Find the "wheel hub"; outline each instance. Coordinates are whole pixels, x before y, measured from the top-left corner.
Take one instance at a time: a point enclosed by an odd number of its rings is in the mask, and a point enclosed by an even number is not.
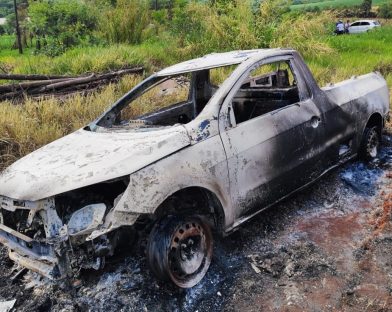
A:
[[[201,266],[204,257],[204,253],[200,244],[200,236],[196,236],[188,239],[181,243],[180,248],[180,260],[179,265],[182,271],[186,274],[191,274],[197,271],[197,269]]]
[[[374,158],[377,156],[378,146],[378,142],[377,133],[373,132],[372,132],[368,140],[367,149],[368,154],[373,158]]]
[[[180,225],[174,236],[171,244],[170,261],[170,265],[174,273],[179,276],[184,277],[188,275],[197,274],[199,269],[203,266],[207,252],[207,246],[204,233],[201,227],[195,223]]]

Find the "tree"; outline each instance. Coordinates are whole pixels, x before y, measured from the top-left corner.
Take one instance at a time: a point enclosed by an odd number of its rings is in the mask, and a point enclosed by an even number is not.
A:
[[[392,18],[392,3],[384,3],[386,4],[382,4],[379,8],[378,16],[382,18]]]
[[[48,36],[53,46],[60,49],[64,49],[77,44],[83,39],[92,34],[97,24],[97,19],[93,8],[82,1],[76,0],[58,0],[54,1],[48,0],[36,1],[30,3],[29,14],[31,22],[30,27],[38,39],[37,44],[38,49],[43,37],[45,41]]]
[[[14,0],[14,4],[15,20],[15,26],[17,38],[18,47],[20,55],[21,54],[23,54],[23,51],[21,39],[21,34],[19,24],[18,14],[18,10],[16,0]]]
[[[372,0],[363,0],[362,4],[361,4],[359,9],[361,17],[369,17],[371,12],[372,6]]]
[[[14,7],[13,0],[0,0],[0,17],[5,17],[14,12]]]

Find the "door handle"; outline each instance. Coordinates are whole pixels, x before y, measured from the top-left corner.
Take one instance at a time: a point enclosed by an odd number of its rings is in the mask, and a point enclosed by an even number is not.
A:
[[[321,122],[321,118],[317,116],[313,116],[310,120],[310,124],[312,128],[317,128]]]

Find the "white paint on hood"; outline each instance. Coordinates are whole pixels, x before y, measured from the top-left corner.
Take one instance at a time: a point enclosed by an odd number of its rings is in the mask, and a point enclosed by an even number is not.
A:
[[[0,194],[14,199],[34,201],[97,183],[128,175],[190,144],[190,140],[184,127],[179,125],[168,128],[159,128],[145,132],[135,130],[126,132],[107,132],[101,133],[88,131],[81,129],[49,144],[24,157],[6,169],[0,176]]]

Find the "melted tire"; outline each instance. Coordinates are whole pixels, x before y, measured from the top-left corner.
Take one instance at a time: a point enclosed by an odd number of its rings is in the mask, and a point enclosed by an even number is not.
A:
[[[368,127],[366,128],[365,128],[361,143],[360,149],[360,153],[359,154],[361,158],[367,161],[369,161],[377,157],[378,152],[380,144],[380,138],[377,129],[377,127]]]
[[[184,288],[189,288],[195,286],[205,275],[211,262],[213,242],[212,234],[209,226],[200,216],[166,216],[158,221],[154,226],[150,234],[147,249],[147,258],[150,269],[159,280],[170,281],[179,287]]]

